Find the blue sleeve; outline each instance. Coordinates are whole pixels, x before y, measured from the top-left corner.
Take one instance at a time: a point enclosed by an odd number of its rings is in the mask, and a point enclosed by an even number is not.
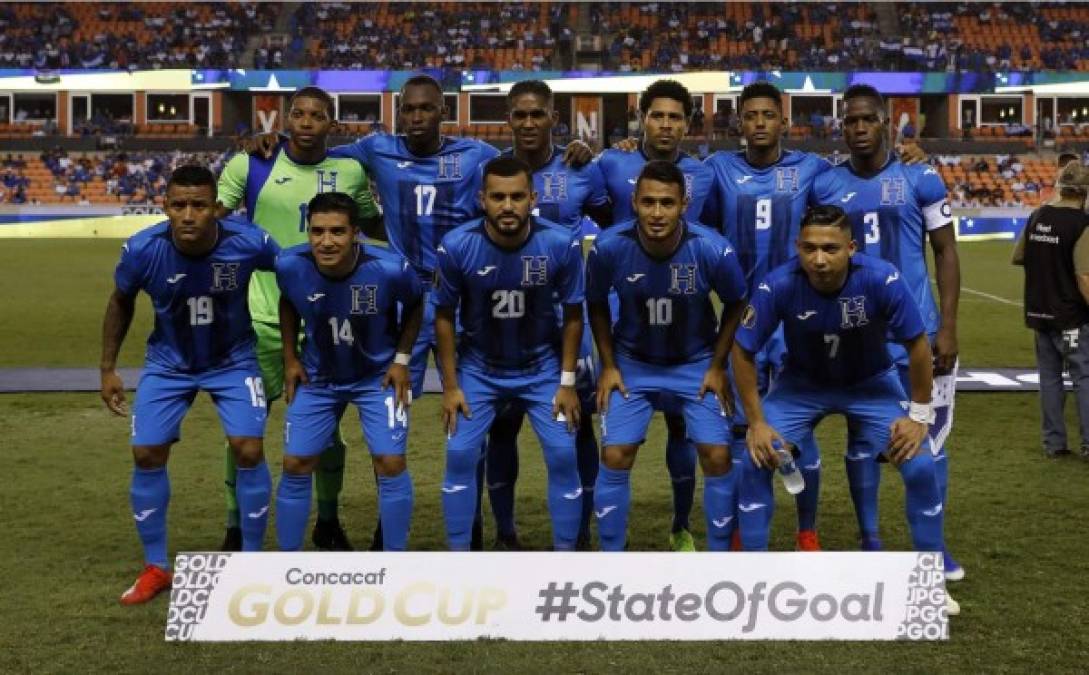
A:
[[[599,249],[597,241],[591,248],[586,263],[586,301],[592,303],[607,303],[608,299],[612,276],[611,263],[608,259],[607,250]]]
[[[396,278],[397,279],[396,292],[397,300],[402,306],[407,307],[415,306],[419,302],[423,295],[424,290],[418,276],[409,264],[407,260],[402,260],[400,264],[399,271]]]
[[[357,161],[366,167],[371,167],[370,158],[374,143],[377,135],[372,134],[358,139],[354,142],[334,147],[329,150],[328,156],[340,158],[350,158]]]
[[[461,271],[449,251],[452,246],[450,238],[446,237],[436,251],[437,261],[436,274],[432,296],[432,304],[438,307],[457,308],[459,304],[463,280]]]
[[[280,257],[275,264],[275,273],[277,285],[282,295],[287,295],[287,290],[291,285],[289,280],[290,272],[290,268],[288,262],[288,257]]]
[[[881,299],[880,307],[887,323],[889,333],[892,339],[898,342],[906,342],[924,333],[926,328],[917,305],[903,276],[893,266],[887,265],[883,279],[880,274],[875,273],[874,284],[880,284],[879,295]]]
[[[709,157],[704,163],[711,175],[711,184],[701,212],[699,216],[699,221],[716,232],[725,233],[726,228],[721,215],[722,208],[719,193],[719,176]]]
[[[916,182],[915,188],[917,203],[922,207],[926,207],[946,199],[947,195],[946,187],[936,169],[932,167],[927,167],[921,174]]]
[[[735,337],[736,342],[745,350],[754,354],[760,351],[781,322],[777,310],[775,298],[771,283],[766,282],[759,284],[743,314],[741,322]]]
[[[609,203],[610,199],[606,188],[604,176],[598,162],[593,160],[583,169],[586,173],[587,180],[590,188],[587,197],[586,204],[590,206],[603,206]]]
[[[258,269],[266,271],[272,271],[276,269],[276,262],[281,252],[281,248],[269,234],[261,229],[261,237],[262,239],[260,251],[255,265]]]
[[[708,256],[714,258],[706,262],[712,271],[712,278],[715,292],[723,303],[731,303],[745,299],[746,289],[745,277],[732,247],[723,238],[717,246],[707,246]]]
[[[700,162],[700,170],[694,174],[689,206],[685,213],[691,219],[706,225],[713,229],[718,230],[720,225],[716,222],[703,220],[707,201],[713,189],[714,177],[709,167]]]
[[[120,259],[115,269],[114,278],[116,287],[123,294],[130,297],[136,295],[145,283],[145,273],[146,265],[142,264],[141,249],[138,249],[131,238],[122,245]]]
[[[558,295],[562,304],[581,304],[585,298],[585,275],[581,245],[581,236],[577,231],[569,240],[560,256],[561,262]]]
[[[830,186],[832,174],[827,170],[818,175],[814,180],[808,196],[808,206],[814,206],[827,204],[831,191]]]

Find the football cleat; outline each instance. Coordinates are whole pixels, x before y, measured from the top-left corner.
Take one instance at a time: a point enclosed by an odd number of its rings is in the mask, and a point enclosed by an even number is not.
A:
[[[1045,457],[1052,459],[1057,459],[1061,457],[1068,456],[1072,454],[1070,450],[1064,447],[1063,448],[1045,449]],[[1083,458],[1086,454],[1084,448],[1082,452]]]
[[[864,551],[879,551],[883,550],[882,542],[878,536],[874,534],[864,534],[860,536],[859,541],[860,549]]]
[[[949,555],[948,552],[943,552],[943,567],[946,581],[962,581],[966,576],[964,568]]]
[[[796,535],[796,550],[800,551],[817,552],[821,550],[817,533],[815,530],[799,530]]]
[[[220,551],[229,552],[238,552],[242,551],[242,536],[240,527],[227,527],[225,534],[219,549]]]
[[[315,547],[324,551],[350,551],[354,550],[337,518],[327,520],[316,520],[311,539]]]
[[[956,616],[960,614],[961,609],[959,603],[946,591],[946,607],[948,616]]]
[[[740,530],[736,527],[731,536],[730,551],[742,551],[742,547]]]
[[[170,589],[172,584],[172,575],[166,570],[155,565],[147,564],[133,584],[119,597],[122,605],[134,605],[146,603],[151,600],[162,591]]]
[[[696,552],[694,540],[690,532],[684,528],[678,531],[670,534],[670,547],[673,552]]]

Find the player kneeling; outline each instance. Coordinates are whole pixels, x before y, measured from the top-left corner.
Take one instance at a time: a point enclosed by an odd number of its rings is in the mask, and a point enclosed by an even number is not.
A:
[[[639,175],[632,199],[637,219],[613,226],[598,237],[588,257],[588,300],[591,323],[602,366],[598,382],[598,407],[602,417],[602,462],[595,489],[594,502],[602,550],[624,550],[630,501],[630,471],[654,410],[677,406],[685,419],[688,437],[694,442],[705,477],[704,504],[710,550],[726,550],[734,526],[735,494],[729,447],[729,386],[724,367],[744,304],[745,281],[732,247],[719,234],[682,219],[687,205],[684,176],[672,161],[657,160],[646,163]],[[618,320],[610,327],[609,292],[614,289],[619,299]],[[721,319],[716,317],[710,294],[717,294],[724,307]]]
[[[127,415],[123,384],[116,371],[117,355],[134,314],[136,296],[141,289],[150,296],[155,312],[155,328],[148,340],[147,355],[132,414],[132,450],[135,464],[130,493],[133,515],[145,554],[145,569],[121,598],[122,605],[145,603],[171,585],[166,542],[170,485],[166,467],[172,444],[180,438],[180,424],[197,393],[204,390],[212,396],[238,467],[236,494],[241,513],[242,550],[260,551],[266,528],[271,479],[263,454],[263,438],[267,409],[255,352],[255,337],[247,304],[247,288],[254,269],[272,271],[280,247],[252,223],[216,219],[216,180],[207,168],[189,165],[175,169],[168,183],[164,205],[168,220],[141,231],[124,243],[104,321],[100,393],[112,413]]]
[[[928,453],[919,454],[931,416],[932,358],[923,319],[898,269],[885,261],[857,253],[847,217],[838,206],[822,206],[809,209],[802,221],[797,246],[798,258],[773,270],[758,287],[744,315],[733,353],[734,374],[749,424],[738,506],[743,549],[767,550],[773,505],[772,472],[780,464],[775,445],[797,445],[824,416],[843,413],[850,424],[899,469],[905,484],[907,517],[914,546],[919,551],[943,551],[943,506],[933,462]],[[778,382],[760,403],[754,357],[782,322],[788,357]],[[911,401],[908,416],[903,416],[904,391],[886,348],[887,336],[906,345],[910,360]],[[958,604],[949,597],[948,613],[960,613]]]
[[[355,404],[377,476],[384,550],[405,550],[413,505],[413,490],[405,459],[411,387],[408,363],[423,317],[423,288],[415,273],[397,255],[361,243],[356,203],[342,192],[320,193],[308,205],[308,243],[286,250],[276,266],[277,281],[281,291],[280,326],[284,349],[286,410],[283,473],[277,492],[276,530],[280,550],[300,550],[311,505],[311,477],[323,451],[333,439],[347,404]],[[300,362],[296,347],[300,319],[306,332]]]

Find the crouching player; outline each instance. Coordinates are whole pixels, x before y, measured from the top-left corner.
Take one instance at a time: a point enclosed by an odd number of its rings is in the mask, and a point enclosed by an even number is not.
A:
[[[335,437],[341,416],[348,404],[355,404],[377,476],[384,551],[406,549],[414,495],[405,457],[411,387],[408,363],[423,317],[423,287],[413,270],[397,255],[361,244],[356,202],[345,193],[331,192],[316,195],[308,204],[308,243],[286,250],[276,266],[277,282],[281,291],[280,324],[285,366],[285,394],[288,407],[285,418],[283,474],[277,492],[276,530],[280,550],[300,550],[311,505],[312,474],[324,450]],[[306,331],[301,362],[296,351],[300,319]]]
[[[743,549],[767,550],[773,505],[772,472],[780,463],[775,445],[788,449],[799,444],[826,415],[840,413],[874,448],[884,448],[884,457],[898,467],[905,484],[907,518],[916,551],[943,551],[943,506],[932,458],[920,449],[926,440],[931,411],[932,360],[925,325],[908,287],[896,267],[882,260],[857,253],[846,214],[834,205],[811,208],[803,218],[797,244],[798,258],[776,268],[758,285],[742,320],[732,358],[737,387],[750,425],[747,436],[748,456],[743,459],[738,508]],[[761,404],[754,358],[782,322],[788,356],[781,376]],[[911,401],[907,417],[901,404],[906,396],[885,345],[889,338],[906,345],[910,360]],[[959,605],[949,597],[947,607],[950,614],[959,613]]]
[[[271,479],[262,451],[267,408],[255,352],[255,338],[247,303],[248,282],[255,268],[271,272],[280,249],[268,234],[250,223],[216,219],[216,180],[207,168],[189,165],[175,169],[168,183],[164,205],[168,220],[135,234],[124,244],[115,275],[115,288],[109,300],[104,321],[101,372],[101,395],[108,408],[117,415],[127,415],[123,384],[115,369],[118,352],[134,315],[136,296],[141,289],[150,296],[155,313],[155,328],[148,340],[144,371],[137,388],[131,431],[134,466],[130,494],[134,520],[144,549],[145,569],[121,598],[122,605],[145,603],[171,585],[167,549],[167,510],[170,499],[170,485],[166,467],[172,444],[179,440],[180,424],[198,392],[205,391],[211,395],[238,466],[236,495],[241,511],[242,550],[260,551],[266,528]]]
[[[745,280],[733,249],[721,235],[682,218],[687,204],[684,176],[673,162],[658,160],[648,162],[639,174],[632,199],[637,219],[613,226],[598,237],[588,257],[588,300],[591,324],[602,365],[598,383],[598,408],[602,416],[602,461],[595,489],[594,502],[602,550],[617,551],[625,548],[630,499],[630,471],[655,408],[661,409],[667,395],[679,404],[690,440],[695,444],[705,479],[704,505],[710,550],[726,550],[734,527],[735,490],[729,448],[729,386],[724,367],[744,304]],[[618,320],[612,327],[608,302],[611,288],[619,298]],[[712,291],[723,303],[721,320],[716,317],[711,298]]]
[[[468,550],[476,503],[476,471],[482,443],[499,406],[512,402],[525,408],[541,444],[548,472],[548,503],[553,525],[553,545],[556,550],[574,550],[579,528],[582,492],[577,468],[574,431],[580,422],[580,403],[575,388],[575,366],[582,333],[583,263],[579,233],[530,215],[536,201],[529,165],[514,157],[499,157],[485,164],[480,199],[485,218],[470,221],[447,234],[437,250],[438,264],[433,297],[439,366],[443,377],[443,417],[448,436],[446,470],[442,491],[448,541],[451,550]],[[463,333],[455,356],[455,313],[459,310]]]

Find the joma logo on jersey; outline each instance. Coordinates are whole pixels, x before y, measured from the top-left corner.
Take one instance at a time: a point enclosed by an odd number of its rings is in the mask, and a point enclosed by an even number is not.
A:
[[[241,263],[212,263],[213,283],[210,292],[217,292],[237,290],[238,286],[237,274]]]
[[[694,294],[696,291],[696,277],[697,265],[693,263],[670,263],[670,286],[668,292],[671,294]]]
[[[522,256],[523,268],[523,274],[521,282],[521,286],[540,286],[547,285],[548,281],[548,256]]]
[[[904,178],[882,178],[881,183],[881,205],[902,205],[906,203],[906,186]]]
[[[776,192],[797,192],[800,188],[800,176],[797,167],[781,167],[776,170]]]
[[[550,172],[541,174],[542,181],[540,197],[540,201],[545,202],[549,202],[562,201],[567,199],[567,175],[563,173],[554,173]]]
[[[372,315],[378,314],[377,295],[378,285],[351,285],[351,308],[350,313],[357,315],[363,314]]]
[[[330,192],[337,191],[337,171],[331,171],[327,172],[321,169],[316,170],[317,186],[317,193]]]
[[[857,296],[846,298],[839,298],[839,302],[841,307],[841,328],[845,329],[861,327],[869,323],[866,313],[865,296]]]
[[[454,153],[452,154],[439,157],[438,179],[459,179],[462,177],[461,168],[461,153]]]

